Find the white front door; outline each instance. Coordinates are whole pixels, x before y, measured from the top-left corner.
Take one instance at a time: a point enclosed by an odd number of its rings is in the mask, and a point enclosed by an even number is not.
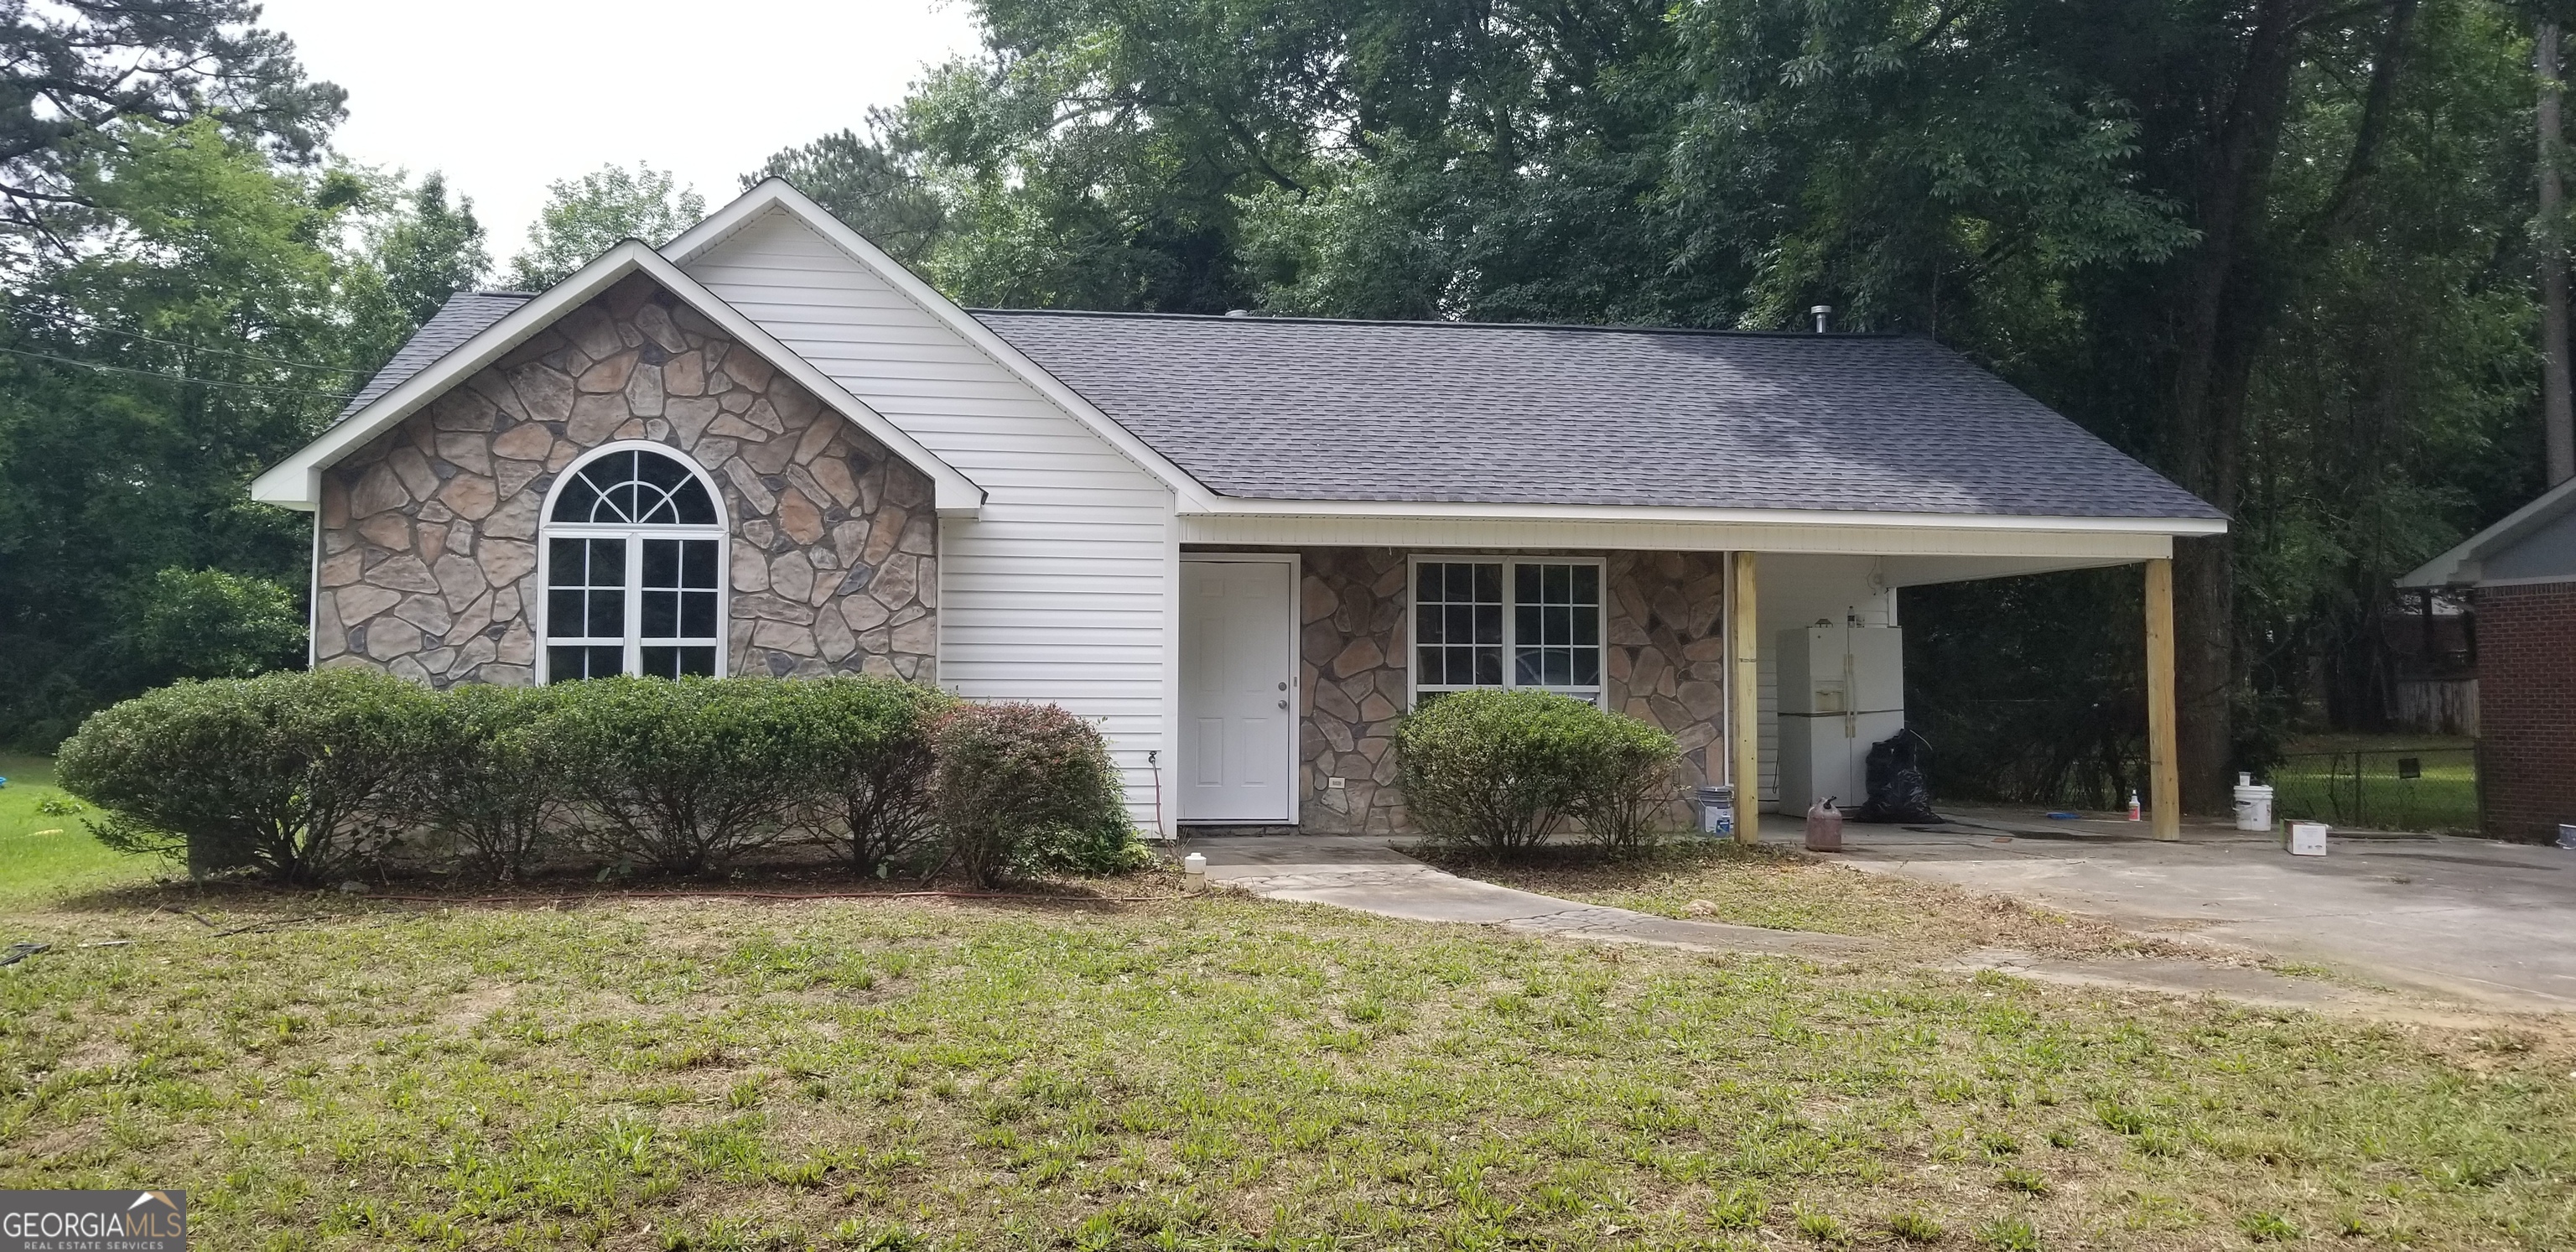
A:
[[[1298,697],[1295,688],[1295,560],[1289,556],[1189,557],[1182,561],[1180,821],[1210,823],[1289,823],[1295,820],[1293,785]]]

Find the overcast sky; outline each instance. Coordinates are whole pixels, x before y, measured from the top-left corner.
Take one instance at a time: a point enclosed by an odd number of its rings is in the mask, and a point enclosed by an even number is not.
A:
[[[863,121],[870,105],[897,103],[926,67],[977,46],[970,10],[959,0],[443,0],[427,6],[366,0],[267,0],[261,24],[293,37],[309,73],[348,89],[349,118],[336,134],[335,147],[362,163],[447,173],[452,188],[472,197],[498,264],[520,249],[549,181],[638,160],[675,172],[716,207],[736,194],[736,179],[777,150]]]

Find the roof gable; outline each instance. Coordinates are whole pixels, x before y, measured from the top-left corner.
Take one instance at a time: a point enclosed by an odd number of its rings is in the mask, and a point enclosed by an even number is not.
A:
[[[2401,578],[2395,584],[2404,588],[2504,582],[2564,581],[2576,577],[2576,478],[2562,483]]]
[[[477,293],[472,299],[452,299],[354,398],[333,426],[251,484],[253,499],[308,511],[318,506],[322,471],[629,275],[641,273],[653,280],[855,424],[933,481],[936,507],[942,513],[970,513],[981,505],[982,490],[741,314],[640,241],[628,239],[545,292],[510,303],[514,293]]]
[[[767,179],[667,245],[662,252],[674,263],[686,267],[711,253],[739,232],[775,214],[787,214],[915,307],[1069,416],[1121,456],[1176,494],[1183,512],[1204,508],[1213,502],[1205,487],[1132,431],[1121,425],[908,269],[782,179]]]

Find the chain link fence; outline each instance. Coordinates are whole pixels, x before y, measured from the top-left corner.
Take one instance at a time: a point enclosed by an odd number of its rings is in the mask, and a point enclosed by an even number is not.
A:
[[[2352,829],[2474,832],[2480,823],[2474,747],[2455,743],[2329,748],[2285,753],[2268,780],[2275,788],[2276,811],[2285,819],[2316,820]]]

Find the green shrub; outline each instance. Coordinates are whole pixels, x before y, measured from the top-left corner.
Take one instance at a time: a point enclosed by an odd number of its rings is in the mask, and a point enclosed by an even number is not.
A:
[[[930,727],[957,702],[934,688],[874,676],[821,679],[802,690],[823,747],[812,783],[816,830],[839,847],[857,873],[884,875],[890,867],[920,855],[934,844],[937,828],[929,787],[934,764]]]
[[[494,882],[515,881],[546,857],[563,822],[568,793],[565,765],[547,719],[559,705],[563,687],[512,687],[472,684],[454,688],[435,699],[425,719],[400,787],[407,809],[425,824],[452,840],[452,851],[467,873]]]
[[[980,885],[993,886],[1014,871],[1055,867],[1106,873],[1133,867],[1143,854],[1125,810],[1118,773],[1097,730],[1058,706],[1008,703],[958,706],[943,714],[931,730],[935,759],[933,800],[948,859]]]
[[[560,762],[589,847],[626,865],[683,874],[719,872],[791,833],[824,748],[808,706],[788,681],[763,678],[661,678],[612,677],[556,687],[554,713],[543,720],[545,750]]]
[[[1607,852],[1622,853],[1644,848],[1654,841],[1660,816],[1677,794],[1672,771],[1679,758],[1678,744],[1670,734],[1639,719],[1596,710],[1599,722],[1584,734],[1583,755],[1588,758],[1571,811],[1590,841]]]
[[[1583,822],[1594,839],[1614,849],[1635,846],[1651,833],[1654,815],[1671,795],[1670,767],[1677,754],[1673,739],[1658,729],[1567,696],[1531,689],[1488,689],[1445,694],[1403,717],[1396,731],[1399,778],[1412,817],[1430,841],[1504,857],[1544,843],[1571,819]]]
[[[91,717],[62,747],[57,773],[62,787],[110,813],[108,820],[91,824],[104,843],[131,851],[187,852],[192,874],[252,867],[279,883],[321,883],[364,866],[409,823],[395,812],[396,783],[433,699],[428,691],[399,679],[353,669],[204,682],[182,682],[112,706]]]

